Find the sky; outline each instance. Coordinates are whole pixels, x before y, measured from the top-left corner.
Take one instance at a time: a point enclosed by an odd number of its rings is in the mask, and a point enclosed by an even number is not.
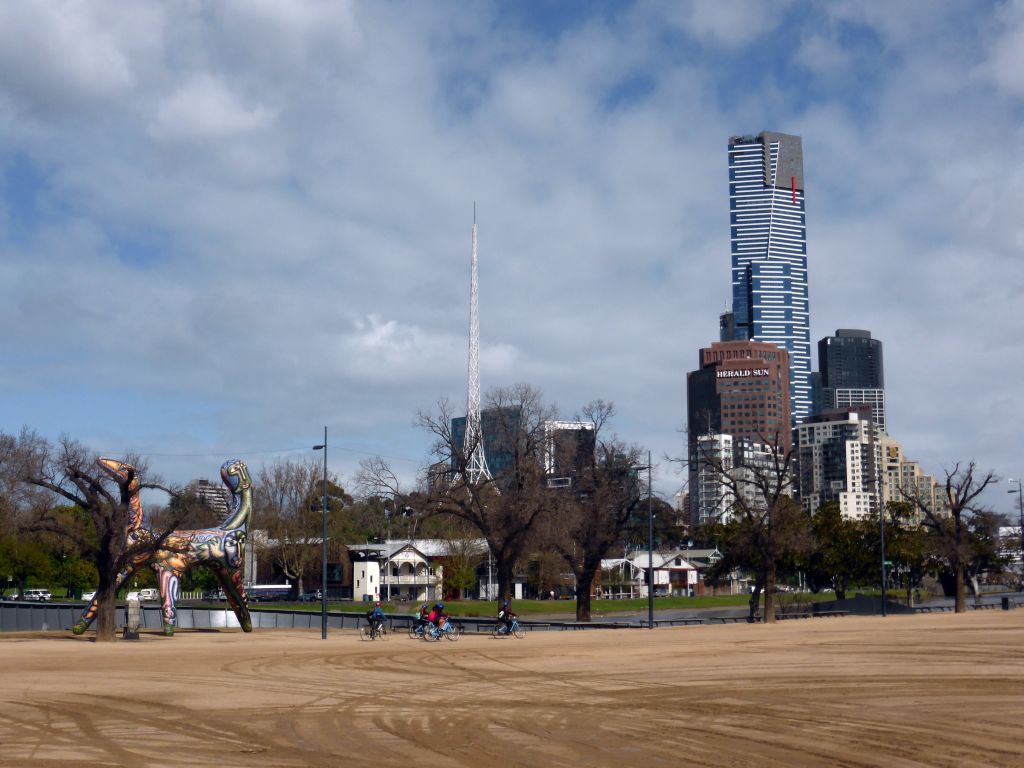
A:
[[[653,452],[656,489],[670,496],[685,479],[670,458],[684,455],[687,372],[697,367],[699,348],[715,340],[730,290],[727,145],[729,136],[779,130],[803,138],[812,344],[839,328],[865,328],[884,343],[888,425],[907,453],[933,474],[972,459],[1004,478],[1024,475],[1021,408],[1024,215],[1024,2],[509,2],[75,2],[0,3],[0,432],[30,427],[50,438],[69,435],[103,454],[141,453],[171,483],[216,476],[221,461],[238,455],[254,467],[283,458],[308,459],[328,428],[329,467],[349,483],[365,457],[384,456],[409,486],[429,458],[431,439],[415,422],[443,397],[465,410],[470,240],[475,203],[478,228],[482,388],[530,382],[568,418],[596,397],[614,402],[616,436]],[[1000,511],[1014,510],[1015,496],[992,496]]]

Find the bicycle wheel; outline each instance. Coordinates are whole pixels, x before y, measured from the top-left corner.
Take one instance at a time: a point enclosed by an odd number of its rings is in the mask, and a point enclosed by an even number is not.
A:
[[[383,641],[387,641],[389,632],[385,626],[381,626],[378,633],[378,638]]]
[[[365,641],[373,639],[369,629],[366,627],[360,627],[360,638]]]
[[[452,641],[457,641],[460,635],[459,631],[454,625],[450,624],[446,627],[444,634],[447,640]]]
[[[410,624],[408,631],[408,635],[410,639],[416,639],[419,635],[416,625]]]
[[[494,638],[499,638],[505,635],[505,625],[500,623],[499,623],[494,626],[492,633]]]
[[[521,625],[517,622],[514,622],[513,627],[513,633],[516,638],[521,639],[525,637],[525,632]]]

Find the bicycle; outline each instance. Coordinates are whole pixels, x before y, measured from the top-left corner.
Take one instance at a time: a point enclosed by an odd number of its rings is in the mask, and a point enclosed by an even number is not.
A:
[[[410,639],[419,639],[424,637],[426,624],[424,623],[416,624],[418,623],[411,623],[408,630],[408,635]]]
[[[383,623],[372,622],[367,626],[360,627],[361,640],[374,640],[378,639],[387,640],[387,630]]]
[[[525,638],[525,632],[519,623],[517,618],[513,617],[511,624],[511,628],[502,622],[497,623],[493,630],[493,637],[497,638],[512,635],[519,639]]]
[[[443,623],[439,625],[435,625],[430,623],[425,627],[424,638],[427,642],[438,641],[443,637],[452,642],[457,641],[461,634],[461,630],[448,619],[444,619]]]

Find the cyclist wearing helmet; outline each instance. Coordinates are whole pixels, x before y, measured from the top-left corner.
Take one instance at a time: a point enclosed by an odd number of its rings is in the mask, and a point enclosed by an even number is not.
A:
[[[439,626],[443,618],[447,618],[447,614],[444,611],[444,604],[440,602],[435,604],[428,616],[428,621],[437,626]]]
[[[374,609],[367,613],[367,619],[378,632],[383,626],[386,616],[382,610],[381,603],[380,600],[376,601]]]
[[[517,615],[511,611],[510,604],[508,599],[503,599],[498,613],[497,618],[504,623],[507,633],[511,633],[513,620]]]
[[[429,619],[430,609],[428,604],[425,603],[420,606],[419,612],[414,622],[414,626],[418,629],[424,629]]]

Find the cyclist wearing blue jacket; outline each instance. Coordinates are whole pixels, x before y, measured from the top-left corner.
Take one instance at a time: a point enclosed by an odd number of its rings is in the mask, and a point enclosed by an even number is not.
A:
[[[367,618],[371,624],[378,630],[382,628],[387,615],[382,610],[381,603],[378,599],[375,604],[375,608],[367,614]]]

